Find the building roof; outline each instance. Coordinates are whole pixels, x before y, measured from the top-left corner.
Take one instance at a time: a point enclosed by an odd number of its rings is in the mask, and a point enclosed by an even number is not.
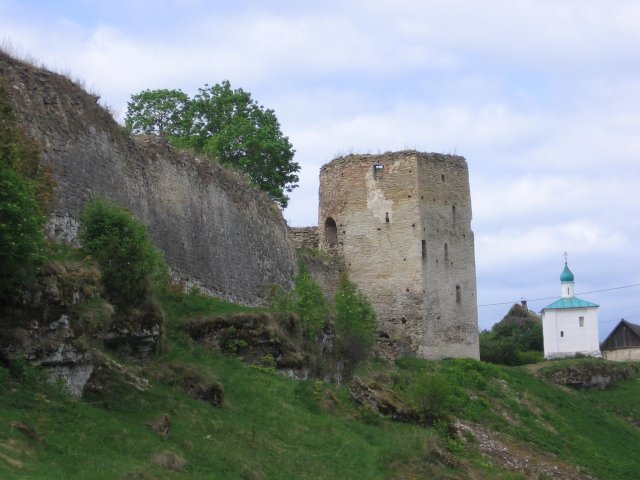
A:
[[[622,320],[614,327],[610,333],[601,344],[606,346],[609,341],[616,333],[622,326],[627,326],[629,329],[631,331],[640,338],[640,325],[635,324],[628,321],[624,319],[620,319]]]
[[[565,265],[560,277],[560,281],[563,283],[568,282],[574,282],[574,276],[573,274],[568,267],[568,266],[566,262]]]
[[[559,309],[578,308],[595,307],[599,307],[599,305],[579,298],[574,296],[575,297],[561,298],[547,306],[542,309]]]

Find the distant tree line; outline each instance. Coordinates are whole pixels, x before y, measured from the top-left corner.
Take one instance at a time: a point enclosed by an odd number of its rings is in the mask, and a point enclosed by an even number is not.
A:
[[[273,110],[265,108],[254,101],[249,93],[241,89],[232,89],[228,80],[212,86],[206,85],[192,98],[180,90],[171,89],[145,90],[132,96],[128,104],[125,122],[131,133],[161,136],[177,146],[189,148],[231,166],[245,175],[249,182],[268,193],[271,198],[283,208],[287,206],[289,198],[286,194],[298,186],[300,166],[293,159],[295,151],[288,138],[282,134],[279,122]]]

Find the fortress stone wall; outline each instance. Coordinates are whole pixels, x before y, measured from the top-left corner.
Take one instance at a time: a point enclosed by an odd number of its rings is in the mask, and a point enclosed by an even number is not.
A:
[[[92,95],[64,76],[25,64],[0,53],[0,75],[25,131],[41,145],[44,163],[53,167],[58,186],[58,205],[49,223],[52,235],[64,241],[76,240],[79,213],[88,199],[101,195],[130,209],[148,228],[154,243],[162,250],[175,276],[215,296],[244,304],[260,304],[268,283],[290,287],[297,270],[295,249],[321,249],[330,255],[302,258],[327,295],[333,297],[343,271],[368,295],[377,311],[383,336],[403,340],[396,345],[409,345],[422,358],[465,357],[478,358],[478,341],[474,249],[467,165],[462,157],[405,151],[380,155],[353,155],[337,158],[321,168],[320,183],[319,227],[288,229],[280,211],[266,195],[246,185],[234,174],[210,162],[176,150],[157,138],[137,139],[130,137]]]
[[[322,167],[320,175],[319,239],[321,249],[342,256],[349,276],[370,299],[379,316],[381,330],[388,335],[409,341],[414,351],[421,357],[433,359],[448,357],[479,358],[475,266],[468,171],[464,157],[404,151],[379,155],[353,155],[338,158]]]
[[[244,184],[231,173],[202,159],[180,152],[157,140],[134,141],[97,102],[98,98],[87,93],[67,78],[43,69],[37,69],[0,53],[0,76],[14,104],[20,121],[26,130],[42,147],[44,163],[52,166],[58,183],[58,204],[51,221],[51,231],[60,238],[73,241],[77,231],[79,213],[86,201],[94,196],[103,196],[129,208],[148,228],[153,241],[163,252],[174,274],[190,285],[196,285],[211,294],[244,304],[259,304],[264,284],[279,284],[289,288],[297,271],[295,253],[286,224],[279,210],[267,196]]]

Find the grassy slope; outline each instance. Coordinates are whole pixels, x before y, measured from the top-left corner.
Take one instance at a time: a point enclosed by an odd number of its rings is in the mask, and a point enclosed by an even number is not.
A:
[[[232,311],[239,307],[189,296],[184,302],[164,301],[169,315],[166,352],[142,373],[153,378],[166,362],[192,365],[196,369],[216,376],[225,387],[225,408],[216,408],[186,396],[178,387],[155,380],[146,393],[124,386],[79,400],[71,399],[54,386],[48,386],[29,379],[29,370],[20,382],[7,377],[7,371],[0,369],[0,478],[72,479],[90,478],[97,479],[132,478],[131,474],[144,474],[144,478],[288,479],[477,478],[520,478],[484,461],[476,451],[449,444],[452,454],[444,451],[445,442],[431,429],[382,421],[353,406],[346,390],[314,382],[296,382],[270,372],[250,367],[192,343],[179,328],[181,320],[201,313]],[[435,363],[408,360],[401,369],[390,373],[399,389],[409,388],[416,377],[438,371],[450,380],[454,414],[508,434],[509,438],[583,466],[599,478],[634,478],[640,456],[640,430],[627,423],[626,417],[640,418],[640,384],[637,380],[607,392],[571,392],[548,385],[521,368],[500,368],[478,362],[450,361]],[[167,451],[175,452],[188,461],[182,472],[174,472],[153,464],[152,455]],[[170,434],[163,439],[148,425],[165,412],[173,420]]]

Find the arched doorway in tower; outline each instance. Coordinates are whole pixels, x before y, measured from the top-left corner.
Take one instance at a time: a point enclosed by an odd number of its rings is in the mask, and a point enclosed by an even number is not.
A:
[[[330,217],[328,217],[325,222],[324,231],[325,245],[329,248],[335,248],[337,245],[337,227],[336,223],[334,219]]]

